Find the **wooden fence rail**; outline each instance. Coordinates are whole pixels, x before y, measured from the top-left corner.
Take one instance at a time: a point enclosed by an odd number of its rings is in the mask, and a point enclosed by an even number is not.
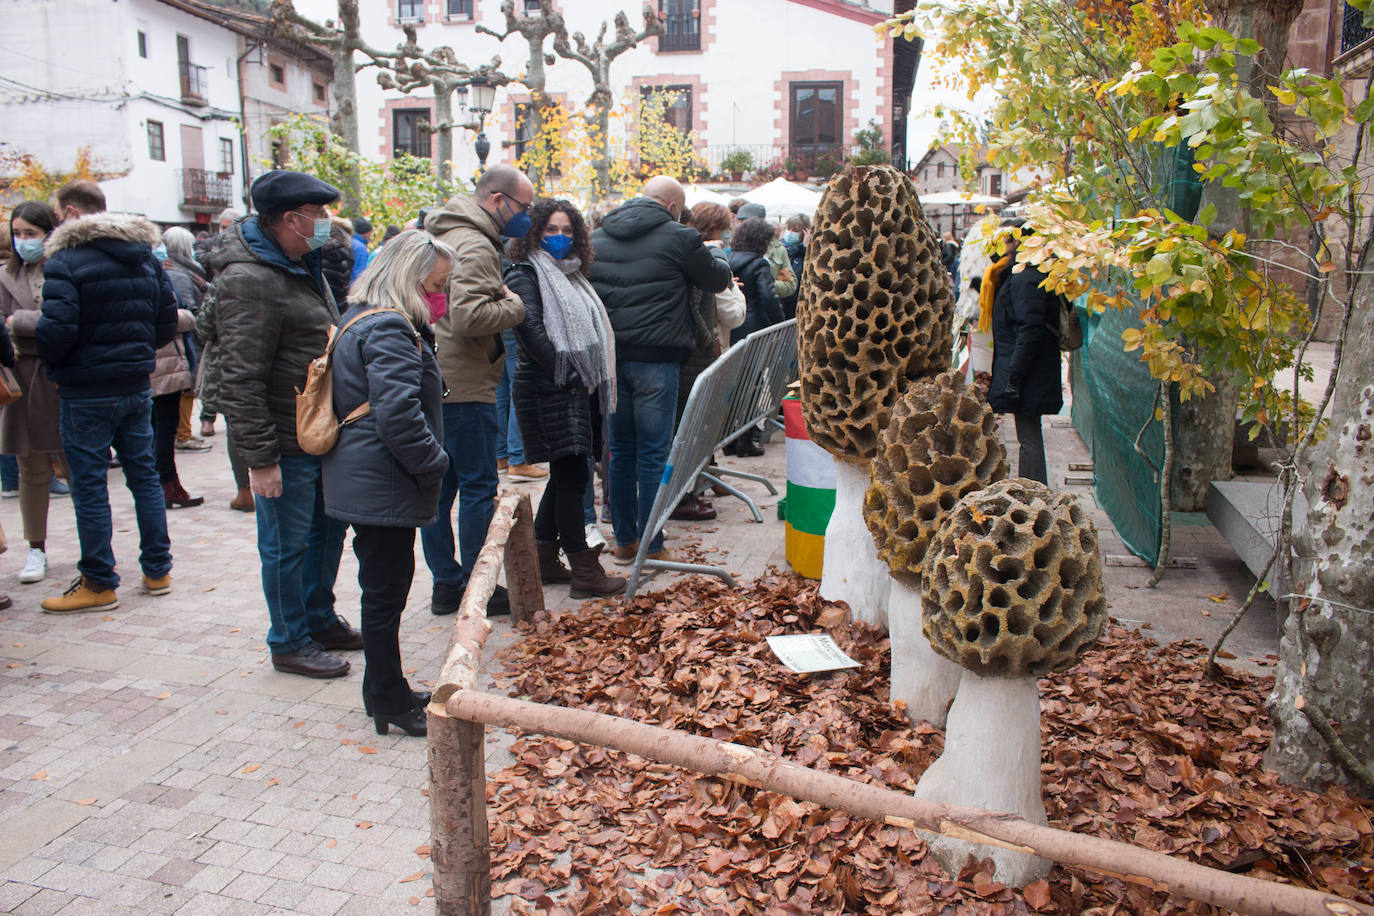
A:
[[[1333,895],[1238,875],[1124,843],[1033,824],[1005,814],[945,805],[812,769],[763,751],[590,711],[525,702],[475,689],[486,634],[490,633],[483,612],[504,555],[515,620],[527,620],[543,609],[528,496],[508,495],[502,498],[455,622],[453,641],[429,708],[430,800],[436,910],[441,916],[489,916],[491,903],[490,856],[485,797],[484,726],[510,727],[616,749],[705,775],[718,777],[894,825],[1022,851],[1143,886],[1256,916],[1374,916],[1374,909]]]

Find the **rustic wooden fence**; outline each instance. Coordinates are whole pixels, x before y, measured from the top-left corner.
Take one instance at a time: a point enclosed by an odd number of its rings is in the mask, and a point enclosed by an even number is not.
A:
[[[436,911],[442,916],[489,916],[491,905],[490,852],[486,811],[484,726],[508,727],[611,748],[708,776],[722,778],[907,829],[916,829],[1025,852],[1157,890],[1256,916],[1374,916],[1374,910],[1333,895],[1233,874],[1124,843],[1028,823],[1010,815],[946,805],[808,768],[760,750],[584,710],[532,703],[480,691],[476,686],[484,642],[491,629],[484,613],[504,558],[514,622],[529,621],[544,608],[535,548],[530,497],[509,493],[502,497],[454,624],[452,642],[428,709],[428,753],[431,777],[430,801]]]

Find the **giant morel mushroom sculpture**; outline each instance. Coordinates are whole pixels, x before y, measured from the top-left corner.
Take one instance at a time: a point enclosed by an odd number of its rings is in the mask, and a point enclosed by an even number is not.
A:
[[[1003,480],[963,498],[941,523],[927,550],[923,576],[924,630],[934,650],[965,668],[947,721],[945,750],[922,776],[914,793],[920,798],[1014,814],[1031,823],[1046,824],[1040,777],[1041,741],[1037,677],[1071,667],[1101,633],[1107,614],[1096,530],[1074,498],[1023,478]],[[1017,887],[1046,874],[1050,863],[1029,854],[942,836],[926,835],[933,852],[948,873],[957,874],[970,856],[992,858],[998,881]]]
[[[836,502],[827,531],[820,594],[827,599],[847,601],[856,620],[884,624],[889,579],[862,521],[861,504],[867,484],[867,465],[875,453],[895,399],[910,381],[948,369],[952,350],[951,326],[953,303],[949,275],[941,264],[936,235],[925,221],[913,184],[900,172],[888,166],[851,166],[831,181],[820,202],[809,243],[797,313],[802,408],[811,439],[835,456]]]
[[[922,630],[921,574],[929,543],[941,521],[965,495],[1008,477],[1009,465],[997,432],[997,420],[991,409],[968,388],[961,372],[952,370],[911,385],[897,401],[872,464],[863,508],[864,518],[882,560],[892,572],[887,606],[891,656],[891,698],[903,701],[911,721],[925,720],[942,727],[950,702],[955,698],[962,667],[933,651]]]

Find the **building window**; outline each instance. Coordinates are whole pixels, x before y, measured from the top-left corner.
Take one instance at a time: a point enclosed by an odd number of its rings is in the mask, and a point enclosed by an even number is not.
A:
[[[285,66],[279,62],[269,61],[268,68],[268,79],[269,85],[282,91],[286,91],[286,81]]]
[[[808,82],[790,84],[791,134],[790,143],[803,154],[823,154],[841,145],[843,118],[843,84],[839,82]]]
[[[641,88],[641,99],[646,98],[657,92],[663,97],[664,109],[664,119],[672,126],[685,132],[692,131],[692,87],[688,85],[663,85],[659,86],[645,86]]]
[[[659,12],[665,31],[658,39],[658,50],[662,52],[671,51],[699,51],[701,47],[700,16],[700,0],[659,0]]]
[[[474,0],[447,0],[447,18],[452,19],[466,19],[470,20],[474,18]]]
[[[540,4],[540,0],[523,0],[523,6],[525,14],[537,14],[541,12]]]
[[[396,109],[393,113],[393,155],[407,154],[423,158],[431,157],[429,124],[430,112],[426,107],[421,109]]]
[[[936,172],[937,174],[937,178],[941,178],[944,176],[945,168],[945,163],[938,163]]]
[[[993,174],[989,176],[989,196],[1000,197],[1002,193],[1002,174]]]
[[[157,161],[165,161],[165,145],[163,124],[157,121],[147,120],[147,127],[148,149],[150,159]]]
[[[137,46],[138,56],[145,59],[148,57],[147,44],[147,34],[140,29],[137,33]]]
[[[233,174],[234,170],[234,150],[232,140],[224,138],[219,139],[220,162],[220,166],[219,170],[221,174]]]
[[[423,0],[397,0],[397,19],[401,21],[423,21]]]
[[[312,83],[314,101],[318,104],[323,105],[326,103],[326,93],[325,86],[321,83],[316,81]]]

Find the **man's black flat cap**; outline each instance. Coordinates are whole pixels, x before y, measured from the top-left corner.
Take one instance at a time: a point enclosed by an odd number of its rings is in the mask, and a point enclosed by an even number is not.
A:
[[[341,192],[331,184],[304,173],[288,170],[272,170],[259,177],[251,186],[250,193],[254,207],[261,213],[275,213],[288,211],[300,206],[312,204],[327,204],[339,198]]]

